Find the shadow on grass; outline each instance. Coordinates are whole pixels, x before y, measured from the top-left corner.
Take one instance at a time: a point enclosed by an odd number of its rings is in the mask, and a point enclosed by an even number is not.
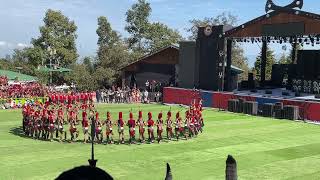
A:
[[[9,133],[20,137],[27,138],[28,138],[27,134],[26,136],[23,130],[22,126],[19,127],[15,127],[10,129],[9,132]],[[29,138],[31,138],[30,136]]]
[[[23,132],[23,127],[21,126],[19,127],[14,127],[9,130],[9,133],[22,138],[31,139],[42,141],[46,141],[46,142],[50,141],[50,140],[42,138],[36,138],[25,134],[24,130]],[[53,141],[59,142],[59,140],[55,138],[54,137]],[[66,142],[68,141],[64,141],[62,142]]]
[[[9,130],[9,133],[22,138],[37,140],[47,142],[51,140],[41,138],[37,138],[30,136],[26,135],[23,130],[23,127],[21,126],[19,127],[14,127]],[[137,141],[133,144],[130,144],[129,140],[125,140],[123,144],[121,142],[120,144],[118,140],[115,140],[113,144],[109,144],[105,142],[100,143],[96,142],[95,143],[96,145],[100,144],[98,145],[125,145],[129,146],[134,145],[143,145],[154,144],[158,144],[158,142],[150,143],[152,142],[147,141],[143,143]],[[72,141],[68,139],[64,140],[64,139],[60,142],[59,139],[55,138],[53,138],[53,141],[62,143],[77,143],[87,144],[91,144],[91,142],[85,143],[83,141],[83,140],[78,139],[74,141]],[[165,143],[176,142],[180,140],[187,140],[185,139],[180,139],[178,140],[174,138],[170,140],[166,138],[163,138],[160,143]]]

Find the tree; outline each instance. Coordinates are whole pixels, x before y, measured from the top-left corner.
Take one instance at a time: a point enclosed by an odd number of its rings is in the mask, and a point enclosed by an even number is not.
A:
[[[31,64],[29,62],[28,53],[27,48],[23,49],[15,49],[12,55],[11,60],[12,65],[11,66],[10,70],[15,71],[17,71],[16,67],[22,68],[18,71],[21,73],[31,75],[35,75],[35,67]]]
[[[279,59],[277,63],[280,64],[290,64],[291,63],[291,59],[290,55],[287,55],[284,53],[283,52]]]
[[[138,0],[138,2],[132,5],[131,9],[129,9],[126,13],[126,20],[127,24],[125,28],[125,29],[131,36],[128,38],[129,48],[142,53],[144,52],[144,48],[143,46],[145,38],[145,35],[149,27],[149,17],[151,13],[152,10],[150,6],[150,3],[146,2],[146,0]]]
[[[45,51],[44,51],[38,46],[34,47],[27,48],[23,49],[27,52],[25,52],[27,57],[28,61],[29,64],[36,68],[40,65],[41,65],[42,61],[46,58],[45,53]]]
[[[11,70],[9,69],[13,68],[12,62],[10,60],[11,57],[8,57],[4,58],[0,58],[0,69],[5,70]]]
[[[86,67],[90,73],[91,75],[94,71],[95,66],[94,68],[93,58],[89,57],[84,57],[83,59],[83,63]]]
[[[75,64],[71,66],[73,71],[69,73],[66,77],[66,79],[70,82],[75,83],[77,88],[78,89],[82,91],[89,91],[96,90],[97,86],[97,84],[95,80],[91,75],[87,68],[84,64]]]
[[[248,78],[249,68],[248,61],[249,60],[245,57],[243,48],[240,48],[242,47],[235,43],[233,44],[232,55],[232,65],[233,65],[243,70],[244,71],[241,75],[240,73],[239,79],[240,81],[249,79]]]
[[[136,53],[140,53],[140,57],[143,54],[152,52],[153,51],[159,49],[177,42],[182,39],[178,31],[170,28],[166,25],[162,23],[158,22],[153,23],[149,21],[149,17],[151,14],[152,8],[151,10],[150,4],[145,1],[147,0],[137,0],[139,1],[130,8],[126,14],[127,18],[126,19],[127,24],[125,28],[130,35],[128,39],[129,48]]]
[[[195,40],[197,37],[198,31],[198,27],[206,26],[210,25],[212,26],[217,25],[234,26],[236,25],[238,21],[238,17],[231,14],[232,13],[222,12],[224,13],[220,14],[215,17],[210,17],[212,18],[206,17],[202,20],[200,19],[193,19],[188,22],[191,23],[192,26],[191,27],[186,29],[187,31],[188,32],[192,34],[189,36],[189,40]]]
[[[115,80],[114,74],[115,74],[114,70],[110,68],[108,68],[98,67],[92,75],[93,79],[94,79],[100,88],[106,87],[107,86],[111,86]]]
[[[179,33],[178,31],[171,29],[166,25],[158,22],[157,23],[153,23],[149,25],[148,31],[146,33],[145,37],[147,42],[146,49],[149,52],[151,52],[167,46],[176,43],[178,43],[182,38]]]
[[[40,37],[31,41],[35,49],[38,51],[41,49],[42,53],[38,52],[45,60],[44,64],[49,64],[49,58],[53,59],[61,66],[68,66],[71,64],[75,63],[78,57],[76,45],[75,41],[77,37],[76,33],[77,27],[74,22],[75,21],[70,21],[68,17],[64,16],[60,11],[56,11],[49,9],[46,13],[44,19],[44,25],[40,27]],[[48,48],[49,48],[57,53],[49,53]],[[35,62],[39,63],[39,60]]]
[[[100,87],[107,86],[105,85],[110,85],[118,78],[120,74],[118,70],[124,65],[128,63],[129,59],[129,55],[128,48],[121,39],[117,32],[113,30],[111,26],[106,17],[98,17],[98,24],[97,33],[99,38],[97,43],[98,45],[98,56],[96,64],[96,67],[98,67],[93,74],[93,76],[96,80]]]
[[[116,44],[120,41],[120,37],[117,32],[112,29],[111,26],[106,17],[102,16],[101,15],[98,19],[98,27],[96,31],[96,32],[98,36],[98,42],[97,44],[101,47],[108,47],[112,46]]]
[[[272,69],[272,65],[276,63],[275,58],[274,51],[269,48],[267,48],[267,53],[266,70],[266,80],[270,80],[271,79]],[[257,55],[256,62],[255,60],[253,71],[256,75],[256,79],[259,80],[260,80],[261,68],[261,52],[258,57]]]
[[[293,49],[292,47],[289,54],[287,54],[283,53],[279,59],[277,63],[280,64],[291,64],[292,62],[292,56],[294,52],[293,53]],[[302,48],[300,44],[297,44],[296,47],[295,57],[297,58],[297,52],[300,50],[302,50]],[[293,44],[290,45],[293,47]]]

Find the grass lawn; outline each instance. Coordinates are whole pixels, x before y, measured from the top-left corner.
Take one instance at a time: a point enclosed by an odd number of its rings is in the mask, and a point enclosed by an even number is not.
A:
[[[229,153],[237,160],[239,179],[320,179],[320,126],[289,121],[235,114],[213,110],[206,110],[204,114],[205,118],[205,132],[198,137],[191,140],[172,141],[160,144],[128,145],[95,145],[95,154],[98,161],[97,165],[108,172],[116,179],[124,180],[129,179],[147,179],[163,180],[165,175],[166,162],[170,162],[174,180],[205,180],[224,179],[225,167],[225,161]],[[76,166],[87,165],[90,153],[90,144],[75,143],[71,144],[67,143],[49,142],[30,139],[21,135],[21,110],[0,110],[0,179],[6,180],[11,179],[54,179],[63,171]],[[118,111],[124,111],[124,117],[128,118],[128,111],[133,107],[133,112],[137,112],[139,107],[132,105],[99,105],[98,109],[105,119],[107,110],[112,112],[113,118],[117,118]],[[144,112],[144,118],[148,111],[152,111],[154,116],[161,110],[167,112],[169,106],[151,105],[141,105],[140,107]],[[174,115],[180,107],[173,107]]]

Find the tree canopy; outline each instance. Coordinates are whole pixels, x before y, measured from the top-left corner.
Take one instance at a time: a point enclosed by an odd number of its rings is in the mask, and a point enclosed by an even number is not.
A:
[[[69,20],[69,18],[62,14],[61,11],[56,11],[49,9],[46,13],[44,19],[44,25],[40,27],[40,37],[32,40],[32,43],[34,47],[33,52],[36,58],[34,64],[38,64],[40,59],[44,60],[44,64],[49,64],[50,58],[54,60],[60,66],[67,66],[71,64],[75,63],[78,57],[76,45],[75,41],[77,37],[76,31],[77,27],[74,21]],[[51,52],[48,50],[51,49]]]
[[[77,27],[75,22],[71,20],[60,11],[51,10],[47,10],[43,19],[43,25],[39,27],[40,36],[31,40],[32,47],[28,47],[21,50],[15,50],[10,58],[5,58],[0,63],[0,67],[4,69],[15,69],[15,67],[22,67],[21,72],[32,75],[37,75],[41,82],[47,83],[48,75],[37,71],[38,66],[47,65],[51,62],[61,67],[70,67],[73,71],[67,75],[58,73],[53,73],[53,78],[54,82],[61,83],[65,82],[69,83],[73,82],[82,90],[91,90],[96,88],[110,86],[120,78],[120,69],[145,54],[150,53],[163,47],[177,43],[183,39],[178,31],[161,22],[152,22],[150,18],[152,11],[150,3],[146,0],[139,0],[131,6],[126,13],[126,24],[125,29],[128,34],[127,38],[122,37],[120,33],[113,29],[107,17],[101,16],[97,18],[97,25],[96,34],[98,35],[97,46],[97,52],[92,56],[79,58],[76,47],[77,31]],[[189,39],[195,40],[198,26],[213,25],[222,25],[233,26],[237,24],[238,18],[231,14],[225,12],[217,16],[208,18],[190,20],[191,26],[187,30],[191,35]],[[232,64],[246,71],[240,76],[240,80],[246,79],[248,71],[248,60],[244,57],[244,53],[241,45],[233,43]]]
[[[130,36],[127,40],[129,47],[131,50],[142,55],[146,53],[149,53],[157,49],[170,45],[174,43],[178,43],[182,38],[178,31],[170,28],[166,25],[162,23],[158,22],[150,22],[149,18],[151,14],[152,10],[150,4],[145,0],[138,0],[138,2],[132,5],[131,9],[128,10],[126,14],[126,20],[127,24],[125,28],[127,32],[128,32]]]
[[[190,40],[194,40],[197,38],[198,28],[198,27],[210,25],[213,26],[218,25],[235,26],[238,22],[238,17],[231,14],[231,13],[224,12],[214,17],[206,17],[202,19],[195,19],[189,20],[189,22],[191,25],[192,26],[188,28],[185,30],[191,34],[188,38]]]
[[[272,69],[272,65],[276,63],[276,60],[273,49],[267,48],[267,53],[266,70],[266,80],[270,80],[271,79]],[[256,76],[256,79],[259,80],[260,80],[261,68],[261,51],[259,55],[258,55],[254,64],[253,71]]]

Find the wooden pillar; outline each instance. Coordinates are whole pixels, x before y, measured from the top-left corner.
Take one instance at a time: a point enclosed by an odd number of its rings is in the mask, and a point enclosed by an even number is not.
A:
[[[297,57],[296,59],[297,53],[297,42],[293,42],[292,44],[291,42],[292,47],[291,58],[291,64],[297,64]],[[288,72],[288,84],[287,82],[288,86],[286,87],[288,90],[292,90],[292,84],[293,78],[292,74]]]
[[[226,161],[226,166],[225,175],[226,173],[225,179],[228,180],[237,180],[237,164],[235,159],[230,155],[228,155],[228,157]]]
[[[260,78],[260,86],[262,86],[262,88],[265,84],[266,75],[266,71],[267,55],[267,41],[265,40],[263,40],[262,48],[261,59],[261,67],[260,74],[261,72],[260,76],[261,80]]]
[[[231,72],[232,56],[232,41],[233,40],[229,39],[227,41],[227,59],[226,74],[226,78],[225,89],[226,91],[230,91],[231,90],[230,86],[231,88]]]
[[[297,44],[298,43],[294,42],[292,44],[292,55],[291,53],[292,64],[296,64],[296,52]]]
[[[121,73],[122,87],[123,88],[124,88],[126,83],[125,82],[125,73],[124,69]]]

